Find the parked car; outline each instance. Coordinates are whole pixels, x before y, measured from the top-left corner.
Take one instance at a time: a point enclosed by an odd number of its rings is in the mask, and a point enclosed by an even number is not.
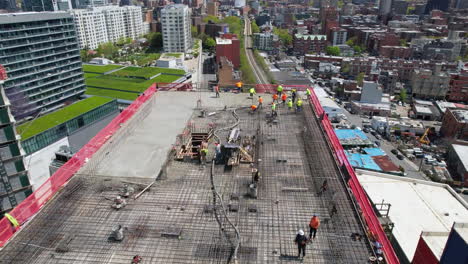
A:
[[[381,140],[382,138],[379,134],[375,134],[377,135],[374,135],[376,139]]]
[[[397,154],[396,157],[400,160],[404,160],[404,156],[400,154]]]
[[[462,193],[462,191],[464,191],[462,188],[458,187],[453,187],[454,191],[458,193]]]
[[[363,131],[363,132],[368,133],[370,132],[368,128],[364,128]]]
[[[397,153],[399,152],[395,149],[392,149],[391,152],[392,153],[395,155],[399,154]]]
[[[377,136],[377,132],[373,130],[372,129],[370,133],[374,136]]]
[[[468,195],[468,189],[466,188],[464,189],[463,189],[462,193]]]
[[[381,145],[380,141],[374,141],[376,145],[380,147]]]

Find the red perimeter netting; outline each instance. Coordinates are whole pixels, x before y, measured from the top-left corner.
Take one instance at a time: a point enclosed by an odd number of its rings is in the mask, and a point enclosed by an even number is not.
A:
[[[338,138],[335,133],[332,125],[324,111],[313,89],[310,89],[311,93],[310,101],[317,117],[323,117],[321,121],[320,120],[322,127],[326,134],[338,164],[345,167],[350,176],[348,183],[357,202],[362,212],[363,220],[374,237],[382,246],[382,250],[384,253],[387,263],[394,264],[400,263],[377,217],[369,200],[345,154],[344,150]],[[260,84],[256,86],[256,92],[266,92],[275,93],[278,85]],[[284,90],[288,91],[292,89],[303,91],[311,87],[304,85],[283,85]]]
[[[92,156],[121,126],[121,124],[129,120],[150,97],[156,92],[155,85],[152,85],[129,106],[116,117],[103,129],[84,146],[66,163],[55,172],[48,180],[9,213],[21,224],[25,223],[28,219],[37,213],[46,202],[54,196],[54,195]],[[6,217],[0,219],[0,247],[4,245],[12,236],[16,230],[12,226]]]

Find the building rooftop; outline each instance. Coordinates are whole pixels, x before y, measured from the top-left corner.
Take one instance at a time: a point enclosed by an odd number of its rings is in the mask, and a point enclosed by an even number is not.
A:
[[[307,40],[309,39],[310,40],[315,40],[313,39],[322,40],[327,40],[327,39],[326,35],[307,35],[299,34],[295,34],[295,38]]]
[[[391,208],[389,212],[389,216],[391,220],[395,225],[392,233],[398,243],[409,261],[411,261],[415,252],[420,235],[422,231],[439,232],[449,232],[454,222],[465,222],[468,218],[468,203],[465,201],[448,185],[380,173],[362,170],[356,170],[358,178],[370,199],[375,204],[384,202],[391,204]]]
[[[228,45],[232,44],[232,40],[231,39],[219,38],[217,36],[216,40],[216,44],[219,45]]]
[[[296,261],[297,246],[292,242],[299,228],[306,230],[312,213],[318,214],[322,223],[317,237],[309,247],[304,263],[366,263],[374,254],[367,239],[355,241],[350,237],[352,233],[366,234],[342,177],[309,105],[305,103],[302,114],[292,114],[285,108],[279,108],[278,123],[269,123],[261,112],[252,116],[248,108],[250,102],[244,94],[221,93],[221,98],[213,98],[212,93],[176,92],[157,92],[129,121],[125,122],[83,166],[78,172],[9,242],[0,252],[0,259],[8,263],[48,263],[52,262],[101,263],[129,263],[134,255],[140,255],[145,262],[186,263],[225,263],[229,258],[233,248],[230,243],[237,243],[235,231],[227,222],[227,217],[235,224],[240,234],[239,263],[268,263]],[[257,200],[246,196],[252,177],[252,169],[248,162],[230,168],[223,165],[202,166],[196,162],[174,160],[172,150],[181,146],[187,137],[194,137],[195,133],[212,133],[224,143],[236,123],[244,140],[255,136],[253,151],[256,165],[261,173]],[[137,199],[128,198],[126,207],[120,210],[111,209],[112,201],[126,183],[132,186],[137,194],[150,182],[152,187]],[[123,225],[125,237],[122,242],[108,242],[111,229],[117,225]],[[214,206],[211,179],[224,204],[226,211],[218,203]],[[326,178],[329,190],[320,195],[316,195]],[[196,106],[199,99],[208,116],[200,117],[200,108]],[[215,219],[215,212],[226,212],[226,216],[219,215],[222,231]],[[209,144],[209,161],[214,152],[213,138]]]
[[[114,99],[95,96],[93,96],[86,99],[82,100],[70,105],[63,108],[57,111],[40,117],[33,120],[17,126],[17,131],[21,136],[22,140],[25,140],[47,130],[48,129],[54,127],[79,116],[84,113],[96,108],[109,102]]]
[[[350,146],[369,145],[373,145],[372,141],[365,135],[365,133],[360,130],[356,129],[335,129],[335,132],[340,142],[343,146]]]
[[[468,110],[462,109],[458,109],[456,110],[452,110],[452,112],[456,118],[458,122],[463,123],[468,123]]]
[[[466,172],[467,170],[468,172],[468,146],[466,145],[453,144],[452,146],[454,150],[455,151],[462,162]]]

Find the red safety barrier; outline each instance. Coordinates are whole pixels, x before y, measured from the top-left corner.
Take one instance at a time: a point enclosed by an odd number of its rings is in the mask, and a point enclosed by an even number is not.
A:
[[[350,176],[348,184],[362,212],[363,217],[366,224],[373,237],[382,245],[382,250],[387,263],[394,264],[400,263],[398,258],[385,233],[379,221],[367,196],[346,156],[343,148],[333,128],[318,99],[313,89],[310,89],[311,93],[310,100],[317,117],[322,119],[321,122],[322,127],[326,134],[330,144],[332,146],[335,157],[340,166],[345,166],[346,169]]]
[[[43,184],[9,213],[22,225],[40,210],[44,204],[54,196],[57,191],[61,189],[66,182],[84,165],[121,126],[123,123],[127,122],[152,95],[157,91],[154,84],[138,97],[131,105],[126,108],[103,129],[84,146],[67,162],[62,166]],[[0,247],[4,246],[6,242],[10,239],[16,230],[12,226],[7,218],[5,217],[0,220]]]
[[[191,91],[193,90],[193,86],[192,83],[156,83],[156,87],[158,91]]]

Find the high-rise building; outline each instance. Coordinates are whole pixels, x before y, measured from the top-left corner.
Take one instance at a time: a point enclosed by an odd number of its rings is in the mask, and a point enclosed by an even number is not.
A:
[[[7,76],[4,68],[0,64],[0,155],[0,216],[12,209],[32,193],[32,188],[30,184],[23,160],[24,152],[19,143],[19,137],[16,136],[15,124],[15,120],[10,111],[10,103],[5,94],[4,88],[3,86],[7,78]]]
[[[0,63],[6,68],[9,78],[4,84],[5,92],[11,102],[13,115],[18,119],[45,113],[53,110],[61,106],[66,102],[78,97],[85,91],[85,87],[76,33],[73,18],[70,14],[62,12],[40,12],[36,13],[16,13],[0,15]]]
[[[190,16],[191,18],[190,10],[187,5],[177,4],[172,4],[164,7],[161,11],[161,18],[163,38],[163,47],[166,52],[185,52],[192,47],[191,27]]]
[[[18,8],[15,0],[0,0],[0,9],[3,9],[9,11],[16,11]]]
[[[216,16],[217,18],[218,14],[218,9],[219,3],[217,2],[211,2],[207,3],[207,14],[209,15]]]
[[[72,9],[79,9],[91,7],[101,6],[105,6],[111,3],[111,1],[105,0],[68,0],[71,1]]]
[[[135,39],[149,31],[149,25],[143,23],[143,17],[141,7],[135,6],[125,6],[121,7],[117,6],[100,6],[89,9],[78,9],[70,11],[74,18],[80,44],[80,48],[85,48],[96,49],[100,43],[104,43],[110,41],[115,42],[124,37]]]
[[[379,5],[379,14],[385,16],[390,14],[392,9],[392,0],[380,0]]]
[[[72,0],[23,0],[22,9],[25,11],[41,12],[50,11],[66,11],[72,9]]]

